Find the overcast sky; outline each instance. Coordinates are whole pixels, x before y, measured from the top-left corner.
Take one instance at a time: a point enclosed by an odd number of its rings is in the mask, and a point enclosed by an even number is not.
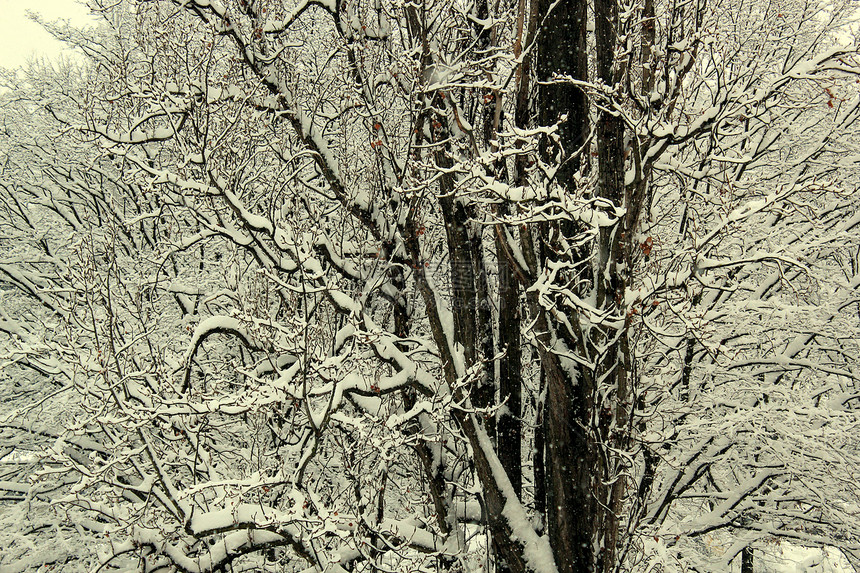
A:
[[[21,65],[31,56],[44,56],[55,58],[63,52],[63,44],[55,40],[38,25],[27,18],[26,10],[40,13],[49,20],[64,18],[71,20],[74,25],[87,24],[87,9],[75,0],[0,0],[0,67],[15,67]]]

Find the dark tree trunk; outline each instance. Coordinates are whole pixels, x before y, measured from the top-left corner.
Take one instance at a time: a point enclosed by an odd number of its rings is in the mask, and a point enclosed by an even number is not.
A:
[[[754,555],[752,547],[747,547],[743,549],[742,554],[741,573],[754,573]]]
[[[563,366],[558,356],[551,351],[553,322],[532,295],[529,306],[536,319],[535,326],[546,388],[543,424],[547,529],[559,573],[581,573],[594,571],[595,559],[594,551],[596,499],[592,491],[592,475],[597,461],[589,434],[591,389],[586,376]],[[549,82],[557,75],[584,81],[587,77],[586,32],[587,4],[586,0],[561,0],[550,12],[551,0],[538,0],[539,28],[536,70],[539,82]],[[549,164],[559,164],[554,181],[567,193],[576,193],[574,176],[580,166],[581,149],[589,134],[588,103],[585,92],[569,83],[541,83],[538,97],[538,122],[542,125],[554,125],[563,115],[567,118],[558,128],[558,146],[545,139],[541,146],[542,160]],[[526,260],[537,270],[545,262],[529,247]],[[572,224],[561,225],[563,233],[575,232]],[[547,244],[548,233],[539,232],[540,244]]]
[[[499,400],[505,404],[498,417],[497,424],[497,450],[500,461],[518,498],[522,501],[521,414],[521,401],[522,369],[520,335],[519,286],[499,244],[499,344],[502,355],[499,361]],[[496,569],[497,573],[507,573],[511,570],[507,563],[499,558]],[[503,553],[494,547],[494,553],[500,557]]]
[[[652,47],[654,44],[656,36],[656,24],[654,0],[645,0],[643,8],[642,21],[641,55],[642,73],[642,91],[646,96],[650,93],[654,86],[654,81],[655,65],[652,59]]]
[[[448,246],[455,336],[455,341],[463,346],[466,367],[480,366],[482,371],[470,389],[471,405],[476,408],[488,408],[493,404],[495,397],[495,385],[486,363],[492,358],[494,345],[488,295],[487,279],[479,230],[472,229],[474,218],[468,206],[453,197],[453,180],[450,175],[440,179],[441,196],[439,202],[444,221]],[[443,168],[451,168],[451,159],[443,152],[436,152],[437,165]],[[490,436],[494,436],[495,425],[493,420],[487,419],[485,426]]]
[[[599,116],[596,128],[598,164],[598,195],[626,212],[615,225],[600,228],[598,248],[598,267],[601,279],[597,283],[598,307],[617,316],[625,317],[626,310],[624,300],[626,288],[632,267],[630,239],[635,228],[638,206],[632,205],[625,188],[624,123],[620,116],[603,110]],[[626,449],[625,438],[627,434],[630,410],[629,352],[625,321],[621,332],[612,327],[604,327],[597,339],[598,344],[607,346],[598,362],[594,378],[602,381],[608,390],[597,392],[602,401],[594,406],[599,410],[598,432],[601,442],[611,447]],[[598,510],[600,552],[597,558],[597,570],[608,573],[614,569],[625,484],[620,460],[608,453],[599,457],[603,463],[594,482],[595,493],[601,501]],[[617,1],[613,0],[596,0],[595,5],[595,35],[598,80],[614,91],[620,71],[615,68],[615,53],[619,26]],[[603,106],[610,108],[612,102],[605,102]]]
[[[546,478],[544,426],[543,422],[545,405],[545,400],[539,396],[536,406],[536,422],[534,442],[534,460],[533,458],[534,470],[533,476],[534,482],[534,503],[535,513],[541,518],[541,530],[546,529],[546,490],[547,482]],[[545,377],[542,370],[541,373],[540,387],[545,388]]]
[[[451,527],[448,503],[448,487],[444,473],[445,465],[444,460],[435,460],[430,448],[424,440],[420,439],[415,444],[414,449],[427,482],[429,494],[434,506],[437,526],[442,534],[446,535],[450,533]],[[392,309],[396,336],[403,338],[408,337],[410,328],[410,314],[405,301],[401,294],[405,289],[405,281],[402,269],[395,266],[392,275],[392,284],[397,288],[399,296]],[[415,389],[409,388],[402,392],[405,410],[410,410],[416,405]],[[405,352],[408,348],[398,343],[398,349]],[[420,433],[416,427],[415,434]],[[384,496],[380,496],[380,501]]]
[[[502,355],[499,361],[499,399],[504,405],[498,418],[497,435],[499,458],[518,497],[522,499],[521,423],[522,409],[522,354],[520,336],[520,324],[519,283],[505,253],[506,231],[500,227],[497,237],[499,276],[499,348]],[[506,206],[502,206],[499,213],[503,218],[507,213]]]
[[[536,66],[537,77],[540,82],[550,81],[554,75],[569,76],[577,80],[587,80],[587,54],[586,34],[587,0],[560,0],[552,10],[553,0],[536,0],[538,8],[538,50]],[[559,128],[559,148],[545,139],[542,143],[542,154],[550,163],[561,162],[556,173],[556,181],[566,188],[571,188],[574,174],[579,166],[579,156],[575,153],[585,142],[589,133],[588,106],[586,95],[580,88],[561,82],[548,85],[544,83],[540,85],[538,96],[538,121],[540,125],[553,125],[566,113],[567,119]]]

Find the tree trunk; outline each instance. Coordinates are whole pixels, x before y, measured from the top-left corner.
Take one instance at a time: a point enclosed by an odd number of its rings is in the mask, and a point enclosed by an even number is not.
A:
[[[530,306],[537,319],[535,324],[543,372],[547,384],[544,417],[547,522],[548,532],[560,573],[596,572],[598,554],[594,553],[603,529],[603,513],[598,502],[606,498],[594,489],[602,483],[598,471],[600,465],[593,424],[594,394],[594,373],[564,363],[553,350],[559,337],[554,319],[537,303],[536,297],[531,296]],[[542,159],[549,164],[559,164],[554,181],[565,193],[585,195],[576,189],[575,175],[581,166],[582,147],[589,133],[588,102],[584,91],[568,83],[541,83],[538,100],[538,119],[541,125],[553,125],[563,117],[567,118],[558,127],[558,145],[545,140],[541,147]],[[550,13],[551,1],[541,0],[539,13],[544,19],[539,30],[537,73],[540,82],[551,82],[556,75],[587,81],[586,33],[587,3],[582,0],[561,0]],[[568,251],[554,247],[547,251],[552,256],[570,257],[574,265],[583,262],[588,254]],[[579,231],[571,220],[559,223],[557,231],[570,238]],[[554,243],[548,232],[542,228],[539,246]],[[531,257],[537,268],[544,263],[532,252]]]
[[[628,434],[631,389],[628,375],[631,361],[626,330],[628,319],[624,299],[630,271],[632,267],[630,239],[635,228],[638,206],[632,205],[625,188],[624,125],[622,117],[602,110],[597,123],[598,195],[626,213],[614,225],[601,227],[599,231],[597,296],[598,308],[625,321],[620,331],[616,327],[604,326],[599,331],[595,353],[599,357],[594,378],[604,387],[595,393],[600,442],[612,448],[626,449],[625,438]],[[595,492],[600,501],[598,505],[599,550],[596,570],[608,573],[614,569],[625,484],[622,461],[607,448],[605,455],[597,456],[604,464],[594,482]],[[615,53],[619,24],[617,3],[613,0],[595,1],[595,34],[598,78],[614,92],[616,83]]]
[[[754,573],[754,555],[752,547],[747,547],[743,549],[742,554],[741,573]]]
[[[556,75],[569,76],[577,80],[587,80],[587,54],[586,34],[587,0],[559,0],[550,13],[554,0],[536,0],[538,7],[538,44],[536,70],[539,82],[548,82]],[[544,139],[541,145],[542,156],[551,163],[560,163],[555,177],[559,184],[571,190],[573,183],[573,175],[579,167],[579,156],[575,154],[583,145],[589,133],[588,106],[586,95],[581,89],[569,83],[540,84],[538,96],[538,120],[541,125],[554,125],[565,113],[568,119],[559,126],[559,147]]]
[[[502,356],[499,361],[499,400],[505,404],[498,417],[497,436],[498,449],[500,460],[517,495],[522,499],[521,424],[522,353],[520,338],[520,325],[519,284],[507,258],[503,253],[505,247],[502,243],[506,238],[497,236],[497,242],[499,273],[499,345]]]

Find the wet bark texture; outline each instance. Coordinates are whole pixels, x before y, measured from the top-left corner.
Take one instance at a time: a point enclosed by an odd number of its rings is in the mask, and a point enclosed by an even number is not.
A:
[[[754,573],[754,557],[753,550],[750,546],[743,549],[742,554],[741,573]]]
[[[586,25],[587,0],[559,0],[556,4],[551,0],[536,0],[538,8],[538,54],[535,69],[540,83],[538,94],[538,121],[540,125],[554,125],[563,115],[567,118],[559,127],[559,147],[545,139],[542,143],[542,154],[548,163],[560,162],[556,176],[558,183],[565,187],[572,185],[574,173],[578,170],[580,162],[576,153],[585,142],[589,134],[588,105],[586,95],[581,89],[566,82],[547,83],[557,76],[564,76],[579,80],[587,79]]]
[[[604,450],[604,445],[618,445],[629,419],[628,355],[625,332],[606,326],[584,329],[589,333],[575,338],[533,299],[530,303],[546,386],[543,432],[545,452],[547,526],[558,569],[562,573],[607,572],[613,569],[625,483],[618,478],[618,461]],[[604,111],[598,116],[595,131],[598,184],[594,192],[576,188],[578,170],[586,168],[587,150],[581,149],[590,133],[588,100],[582,90],[569,83],[551,83],[555,76],[587,81],[586,52],[586,1],[562,0],[549,13],[550,1],[539,0],[541,15],[546,15],[539,30],[537,73],[540,84],[537,121],[546,126],[566,117],[558,127],[559,146],[545,141],[541,158],[549,165],[561,163],[554,180],[565,192],[587,200],[591,193],[612,203],[616,207],[626,207],[624,176],[624,126],[620,117]],[[550,231],[537,225],[536,249],[525,255],[535,270],[545,264],[539,250],[547,245],[547,256],[566,260],[575,268],[586,268],[588,257],[594,255],[597,262],[591,288],[595,288],[598,309],[622,317],[630,246],[623,239],[631,224],[621,217],[615,225],[601,227],[592,253],[566,249],[554,236],[572,237],[580,230],[571,222],[562,222]],[[618,26],[617,4],[612,1],[594,2],[597,80],[610,87],[615,83],[613,66]],[[574,367],[562,362],[554,349],[560,339],[585,359],[593,358],[592,367]],[[568,317],[573,323],[581,319],[573,313]],[[601,107],[611,107],[611,102],[601,101]]]
[[[533,295],[530,301],[531,312],[538,318],[535,326],[546,390],[543,426],[547,530],[560,573],[593,572],[594,560],[593,554],[595,498],[591,490],[591,470],[596,462],[588,435],[589,389],[583,377],[563,367],[559,358],[553,351],[552,321]],[[563,76],[583,81],[587,80],[586,32],[587,4],[584,0],[563,0],[554,5],[549,0],[538,0],[538,12],[543,18],[538,31],[537,77],[540,83],[538,99],[538,122],[542,125],[551,125],[566,117],[558,127],[558,146],[545,139],[541,147],[542,160],[549,165],[559,164],[554,181],[569,193],[575,193],[575,175],[581,163],[578,152],[589,134],[588,103],[583,90],[568,83],[551,83],[555,77]],[[539,249],[549,241],[548,229],[538,227],[538,249],[526,255],[536,272],[545,264]]]

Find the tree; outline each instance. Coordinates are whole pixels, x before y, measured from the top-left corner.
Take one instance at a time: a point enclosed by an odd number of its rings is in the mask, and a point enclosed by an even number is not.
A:
[[[55,28],[93,59],[83,78],[45,91],[36,79],[5,106],[50,116],[66,137],[51,147],[17,133],[9,139],[3,199],[17,237],[38,227],[34,215],[48,210],[76,239],[57,248],[55,234],[29,246],[52,256],[38,273],[26,254],[4,262],[7,280],[63,320],[68,334],[44,345],[79,396],[49,437],[64,440],[43,461],[75,477],[62,503],[94,518],[80,524],[110,543],[104,568],[223,570],[476,568],[483,553],[504,571],[616,571],[687,558],[705,569],[710,558],[695,539],[724,532],[735,542],[725,560],[771,535],[858,550],[857,529],[843,529],[856,505],[856,452],[833,437],[854,435],[856,343],[839,333],[857,333],[856,305],[856,181],[832,167],[857,161],[850,130],[856,115],[857,48],[835,43],[849,7],[832,6],[829,22],[786,4],[762,10],[739,3],[519,2],[516,6],[429,1],[405,4],[186,0],[97,5],[106,24],[96,35]],[[830,438],[822,464],[794,464]],[[801,314],[819,327],[812,336],[797,319]],[[27,180],[32,164],[45,171],[35,184]],[[824,502],[815,493],[820,486],[839,493]],[[796,293],[827,288],[827,299]],[[803,415],[784,405],[806,399]],[[775,324],[777,309],[793,320]]]

